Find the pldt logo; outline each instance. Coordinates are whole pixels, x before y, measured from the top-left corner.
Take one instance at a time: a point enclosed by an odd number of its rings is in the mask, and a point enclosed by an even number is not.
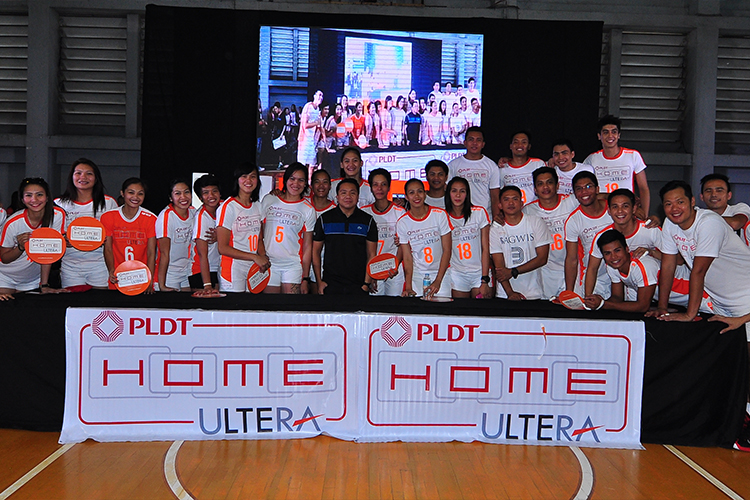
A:
[[[103,342],[112,342],[124,332],[124,322],[114,311],[102,311],[92,322],[91,327],[94,334]],[[107,334],[103,328],[111,329],[109,334]],[[111,328],[113,323],[115,328]]]
[[[382,324],[380,330],[381,336],[390,347],[401,347],[412,337],[412,326],[402,317],[391,317]],[[395,339],[394,339],[397,335],[399,336]]]

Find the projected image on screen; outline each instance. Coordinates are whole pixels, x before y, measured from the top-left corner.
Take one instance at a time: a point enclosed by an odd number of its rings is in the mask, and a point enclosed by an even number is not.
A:
[[[365,166],[364,177],[372,169],[382,167],[388,169],[396,181],[416,177],[424,178],[423,166],[431,159],[440,159],[447,162],[463,153],[464,135],[468,127],[481,124],[483,35],[473,34],[438,33],[262,26],[260,31],[258,144],[262,166],[272,167],[298,161],[316,168],[324,168],[337,177],[340,152],[353,145],[361,150]]]

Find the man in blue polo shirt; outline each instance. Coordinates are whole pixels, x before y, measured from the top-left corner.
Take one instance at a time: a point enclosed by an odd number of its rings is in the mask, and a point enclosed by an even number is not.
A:
[[[359,186],[355,179],[342,179],[336,188],[338,206],[324,213],[318,218],[313,235],[313,267],[320,294],[356,294],[367,295],[373,280],[366,274],[367,262],[377,255],[378,230],[377,225],[371,216],[357,207],[359,191]],[[326,249],[322,267],[323,273],[321,277],[321,254],[324,244]]]

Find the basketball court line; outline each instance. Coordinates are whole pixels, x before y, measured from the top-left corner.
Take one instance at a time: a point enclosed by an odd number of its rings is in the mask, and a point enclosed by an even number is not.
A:
[[[743,500],[743,497],[736,493],[704,469],[691,459],[671,445],[662,445],[668,450],[687,465],[716,487],[730,498],[734,500]]]
[[[581,480],[578,492],[576,494],[571,500],[587,500],[591,495],[593,491],[594,481],[594,474],[590,463],[581,449],[577,447],[569,446],[569,448],[573,453],[579,462],[581,471]]]
[[[179,480],[176,469],[176,460],[177,454],[184,441],[175,441],[170,447],[165,455],[164,466],[164,476],[171,490],[178,500],[194,500],[192,496],[184,489]]]
[[[62,446],[20,478],[6,489],[0,493],[0,500],[5,500],[13,494],[61,456],[73,447],[76,443],[70,443]]]

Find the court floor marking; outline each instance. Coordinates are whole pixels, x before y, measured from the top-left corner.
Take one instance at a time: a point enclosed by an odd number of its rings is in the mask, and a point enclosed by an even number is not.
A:
[[[57,459],[73,447],[76,443],[70,443],[62,446],[11,485],[0,493],[0,500],[5,500],[36,476]]]
[[[691,468],[733,500],[743,500],[743,497],[739,495],[728,487],[691,459],[671,445],[662,445],[668,450]]]
[[[164,468],[164,472],[165,478],[171,490],[178,500],[194,500],[192,496],[184,489],[179,480],[176,469],[176,460],[177,454],[184,441],[175,441],[170,447],[165,455]]]
[[[594,479],[594,474],[590,463],[581,449],[577,447],[569,446],[569,447],[579,462],[581,471],[581,480],[579,490],[573,498],[573,500],[587,500],[591,495],[593,491]]]

